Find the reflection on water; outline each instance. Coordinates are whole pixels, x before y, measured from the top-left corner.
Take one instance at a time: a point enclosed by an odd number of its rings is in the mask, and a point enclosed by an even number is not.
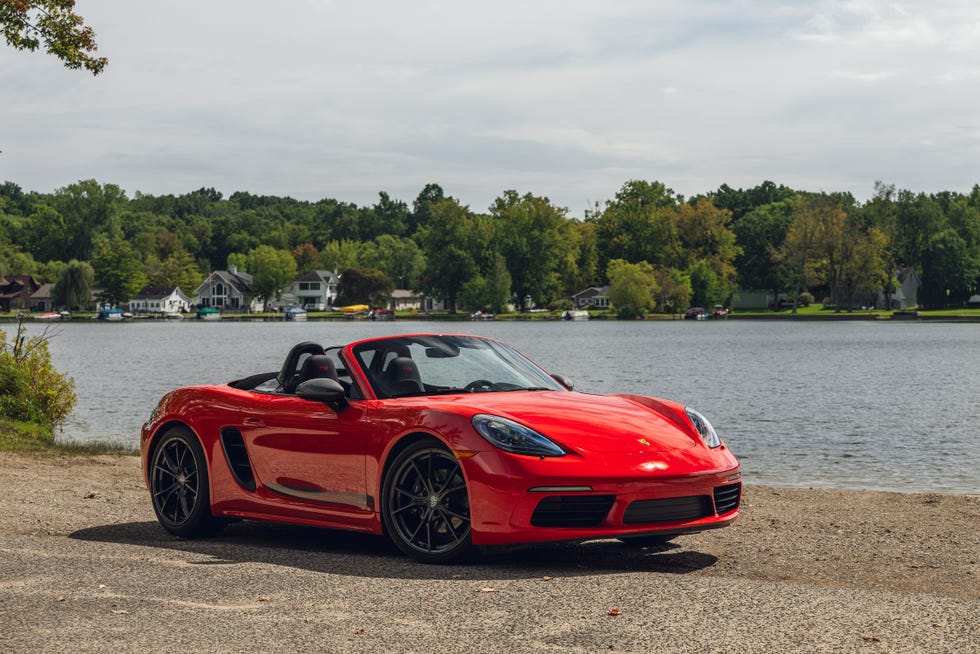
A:
[[[59,324],[50,345],[56,367],[76,377],[79,403],[64,435],[76,440],[109,440],[136,444],[139,428],[163,393],[183,385],[224,382],[254,373],[278,369],[289,347],[305,339],[332,345],[381,334],[435,331],[483,334],[510,343],[550,371],[565,373],[586,393],[627,392],[659,396],[683,402],[706,414],[742,461],[747,481],[770,484],[980,493],[980,401],[980,326],[973,324],[732,322],[480,322],[202,323],[193,321],[111,324],[90,322]]]

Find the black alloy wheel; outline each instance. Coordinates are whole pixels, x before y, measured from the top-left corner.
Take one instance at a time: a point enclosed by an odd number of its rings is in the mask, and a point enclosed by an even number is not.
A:
[[[413,443],[397,456],[384,480],[382,515],[386,533],[400,550],[417,560],[428,563],[442,563],[458,558],[471,548],[471,537],[469,501],[465,480],[458,461],[450,451],[432,438]]]
[[[177,536],[190,537],[212,532],[220,524],[211,516],[207,464],[199,440],[185,428],[171,427],[160,438],[151,456],[149,476],[153,507],[160,523],[169,532]]]

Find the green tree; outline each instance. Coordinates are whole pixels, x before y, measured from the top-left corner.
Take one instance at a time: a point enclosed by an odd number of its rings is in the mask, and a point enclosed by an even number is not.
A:
[[[17,49],[35,51],[43,44],[45,50],[60,59],[68,69],[85,69],[97,76],[109,62],[105,57],[96,57],[97,45],[93,29],[85,25],[83,18],[74,12],[74,0],[0,0],[0,27],[8,44]]]
[[[430,211],[431,206],[447,199],[441,186],[434,183],[430,183],[426,185],[413,202],[412,210],[407,217],[407,234],[411,236],[415,234],[419,228],[423,227],[429,223]]]
[[[389,234],[382,234],[372,241],[361,244],[357,257],[359,265],[366,268],[374,268],[382,271],[395,282],[398,288],[417,288],[425,267],[425,256],[415,241],[409,238],[399,238]]]
[[[12,245],[6,245],[0,244],[0,276],[9,275],[34,275],[37,269],[37,264],[33,257],[28,253],[22,252],[19,247]]]
[[[240,272],[249,272],[248,263],[249,257],[245,254],[237,252],[232,252],[226,256],[226,269],[229,269],[234,266]]]
[[[619,316],[623,318],[642,317],[645,312],[654,308],[658,287],[653,267],[647,262],[630,263],[621,259],[615,259],[609,262],[607,273],[610,283],[609,298],[617,310]]]
[[[146,285],[146,278],[139,258],[132,246],[119,235],[110,239],[105,239],[97,246],[96,253],[92,260],[92,265],[95,275],[95,280],[100,289],[100,300],[114,305],[129,301]]]
[[[426,269],[422,281],[422,290],[433,296],[441,298],[449,304],[451,312],[455,313],[458,298],[463,285],[479,272],[474,252],[479,249],[479,245],[474,243],[476,230],[468,209],[458,203],[455,199],[449,198],[429,206],[428,223],[419,229],[417,237],[426,257]]]
[[[289,251],[277,249],[267,245],[261,245],[249,252],[248,259],[248,267],[253,277],[252,291],[267,304],[270,299],[279,299],[285,286],[295,279],[297,270],[295,261]]]
[[[953,228],[947,228],[929,238],[924,245],[922,256],[922,285],[919,291],[919,301],[922,306],[937,309],[963,306],[969,296],[969,292],[978,273],[975,257],[968,251],[966,242]]]
[[[334,271],[340,271],[358,264],[361,246],[361,242],[344,239],[331,241],[325,244],[321,250],[319,257],[319,269]]]
[[[782,274],[793,289],[793,314],[797,311],[799,298],[802,292],[809,288],[810,281],[815,275],[814,268],[818,253],[818,243],[821,207],[819,202],[811,196],[800,195],[794,200],[793,219],[787,230],[786,237],[774,257],[781,266]]]
[[[660,267],[654,270],[654,278],[657,284],[656,299],[656,307],[662,312],[676,314],[687,310],[691,305],[691,298],[693,293],[691,279],[680,270]]]
[[[723,302],[734,294],[736,272],[734,261],[741,251],[736,242],[735,234],[729,228],[731,213],[725,209],[719,209],[708,199],[700,198],[693,202],[680,205],[676,211],[677,234],[679,239],[679,247],[673,258],[673,266],[691,270],[691,282],[695,296],[693,300],[697,305],[703,298],[699,295],[703,289],[711,303]],[[700,266],[705,266],[711,271],[710,276],[702,273]],[[709,285],[703,288],[699,285],[702,280]]]
[[[162,261],[153,257],[147,261],[145,268],[149,285],[157,287],[170,287],[177,286],[189,294],[200,285],[204,278],[197,265],[189,253],[180,246],[172,254]]]
[[[494,253],[491,264],[486,277],[478,274],[463,284],[460,293],[464,306],[471,311],[487,311],[493,313],[500,313],[506,311],[511,295],[511,277],[508,271],[504,257],[498,253]]]
[[[0,418],[37,423],[51,431],[51,441],[53,441],[53,428],[63,423],[70,413],[76,401],[73,380],[58,372],[51,363],[46,334],[27,337],[25,324],[20,321],[13,342],[8,343],[6,334],[0,329]]]
[[[780,201],[758,207],[743,216],[733,226],[737,244],[741,250],[734,263],[737,273],[737,284],[744,289],[764,289],[772,291],[773,297],[777,297],[782,289],[780,269],[776,254],[782,246],[793,217],[794,201]]]
[[[298,275],[303,275],[316,269],[319,258],[319,253],[315,246],[311,243],[305,243],[294,247],[291,254],[296,262]]]
[[[366,268],[353,267],[345,269],[341,274],[338,286],[338,297],[335,305],[344,306],[355,304],[366,304],[374,308],[388,307],[394,287],[393,281],[380,270]]]
[[[673,191],[659,182],[649,182],[634,180],[626,183],[600,214],[590,219],[596,226],[598,268],[607,271],[609,262],[614,259],[621,259],[631,262],[647,261],[653,265],[677,266],[676,255],[679,251],[679,240],[675,221],[677,198]]]
[[[72,260],[68,264],[60,279],[56,282],[53,293],[55,305],[72,310],[80,309],[90,305],[92,298],[92,288],[95,277],[94,269],[86,262]]]
[[[573,240],[566,215],[566,209],[553,206],[548,199],[527,194],[521,196],[515,191],[509,190],[496,199],[490,210],[496,224],[496,248],[505,258],[512,280],[512,289],[522,310],[528,308],[524,303],[529,299],[536,305],[546,305],[562,296],[562,271],[566,265],[573,265],[575,261],[572,245]]]

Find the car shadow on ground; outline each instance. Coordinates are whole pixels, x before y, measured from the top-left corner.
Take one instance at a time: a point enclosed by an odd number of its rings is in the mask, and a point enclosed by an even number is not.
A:
[[[684,549],[683,542],[645,548],[630,547],[616,540],[591,541],[583,543],[542,544],[517,548],[496,548],[480,549],[458,562],[448,565],[421,564],[398,552],[387,539],[372,535],[282,524],[245,521],[230,525],[218,536],[202,539],[180,539],[167,533],[155,522],[136,522],[89,527],[69,534],[75,540],[149,547],[208,556],[207,560],[191,562],[202,566],[254,562],[285,566],[325,573],[378,578],[423,579],[515,579],[546,575],[577,576],[639,572],[686,574],[712,566],[717,562],[716,556]]]

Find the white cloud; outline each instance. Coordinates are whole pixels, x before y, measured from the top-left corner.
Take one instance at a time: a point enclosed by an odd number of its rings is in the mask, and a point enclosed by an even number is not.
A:
[[[723,184],[753,186],[766,179],[807,188],[841,189],[868,197],[876,178],[922,190],[970,188],[980,167],[975,139],[949,138],[949,124],[976,130],[975,106],[980,105],[980,10],[971,3],[711,1],[701,2],[585,1],[411,3],[377,0],[358,3],[294,0],[270,6],[224,0],[171,2],[86,0],[77,9],[95,29],[110,66],[97,78],[64,69],[52,57],[0,48],[0,72],[5,82],[0,124],[18,126],[1,136],[0,177],[43,192],[86,177],[119,184],[131,192],[182,193],[204,186],[315,199],[326,197],[371,204],[381,189],[409,201],[431,180],[479,210],[507,187],[546,195],[577,212],[588,202],[609,198],[628,178],[658,179],[688,196]]]

